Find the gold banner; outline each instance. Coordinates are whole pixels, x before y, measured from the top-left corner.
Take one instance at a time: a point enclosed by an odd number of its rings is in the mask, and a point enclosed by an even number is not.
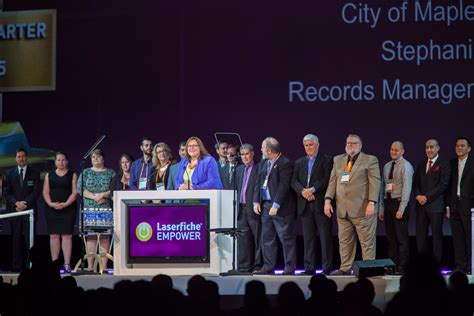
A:
[[[17,91],[34,91],[55,90],[56,62],[56,10],[35,10],[33,11],[8,11],[0,13],[0,92]]]

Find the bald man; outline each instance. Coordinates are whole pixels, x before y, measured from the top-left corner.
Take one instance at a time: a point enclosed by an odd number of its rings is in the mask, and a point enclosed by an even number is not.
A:
[[[408,263],[409,253],[408,218],[409,220],[408,207],[412,186],[412,181],[414,170],[411,164],[404,157],[404,144],[400,141],[396,141],[391,144],[390,151],[391,161],[387,162],[383,169],[380,204],[379,209],[379,219],[385,222],[385,231],[389,246],[389,258],[393,260],[397,266],[397,274],[403,274]]]
[[[434,139],[428,139],[425,144],[425,151],[427,158],[422,161],[418,166],[414,176],[414,184],[413,188],[416,201],[416,236],[418,252],[423,253],[431,253],[428,249],[428,234],[431,225],[433,244],[433,256],[440,264],[442,255],[443,233],[442,227],[445,208],[444,194],[446,193],[450,178],[450,166],[448,162],[441,159],[439,154],[440,146],[438,140]]]
[[[290,186],[293,169],[293,165],[290,160],[281,153],[279,141],[272,137],[268,137],[262,143],[261,147],[263,159],[259,167],[259,173],[255,182],[254,201],[254,212],[261,216],[262,226],[262,243],[263,265],[260,269],[254,271],[254,274],[272,274],[277,262],[278,251],[277,236],[282,244],[284,261],[284,275],[293,275],[296,268],[296,250],[295,217],[296,211],[295,198]]]

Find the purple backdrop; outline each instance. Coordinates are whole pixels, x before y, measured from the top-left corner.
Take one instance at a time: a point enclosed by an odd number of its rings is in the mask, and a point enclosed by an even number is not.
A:
[[[124,152],[139,156],[140,138],[150,136],[156,141],[164,141],[176,150],[178,142],[192,135],[200,136],[212,153],[214,132],[238,132],[244,142],[252,143],[259,151],[261,139],[271,135],[280,140],[283,152],[294,160],[303,154],[302,137],[309,132],[319,135],[322,151],[335,156],[344,151],[345,136],[350,132],[360,134],[364,141],[364,151],[378,156],[382,166],[389,158],[388,151],[392,141],[398,139],[405,142],[407,159],[416,166],[424,156],[424,142],[429,136],[440,139],[442,157],[454,157],[454,140],[457,135],[472,137],[473,96],[456,99],[449,103],[419,98],[412,100],[383,100],[382,95],[382,81],[399,79],[408,83],[440,83],[474,82],[473,58],[450,60],[434,60],[417,64],[411,61],[386,61],[382,59],[384,41],[400,41],[414,45],[427,44],[430,39],[440,44],[466,43],[472,35],[472,21],[455,21],[449,26],[444,22],[415,22],[413,6],[408,9],[406,22],[392,23],[385,17],[390,8],[402,5],[402,1],[382,3],[372,0],[361,3],[382,11],[377,25],[373,28],[367,23],[345,23],[341,13],[348,1],[276,0],[225,2],[213,0],[196,1],[47,1],[5,0],[4,10],[57,8],[57,90],[53,92],[4,93],[4,118],[9,121],[21,121],[32,146],[64,150],[70,154],[72,166],[77,169],[79,160],[100,134],[108,135],[102,147],[107,154],[106,164],[116,169],[119,155]],[[356,85],[359,81],[373,86],[375,98],[363,101],[305,102],[289,99],[289,84],[293,81],[301,82],[305,87]],[[360,12],[359,2],[353,2],[354,9],[346,10],[350,19]],[[433,5],[446,5],[446,1],[434,1]]]

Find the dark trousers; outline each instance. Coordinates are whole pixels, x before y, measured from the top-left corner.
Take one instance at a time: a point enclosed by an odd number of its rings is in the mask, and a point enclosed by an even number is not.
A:
[[[409,242],[408,225],[409,215],[406,211],[407,207],[404,212],[402,219],[397,219],[396,214],[399,208],[400,202],[398,199],[386,199],[384,202],[385,207],[384,216],[386,236],[388,241],[389,248],[388,250],[389,258],[393,260],[400,268],[405,269],[407,266],[409,258]]]
[[[470,211],[467,215],[459,208],[459,200],[455,208],[451,210],[450,222],[452,231],[452,235],[454,251],[456,269],[465,272],[465,273],[471,271],[471,248],[472,250],[471,216]]]
[[[278,254],[277,235],[282,245],[284,260],[284,270],[288,272],[294,272],[296,268],[296,246],[295,223],[295,216],[291,214],[287,216],[282,216],[278,215],[272,216],[269,215],[270,208],[272,207],[272,202],[264,201],[262,207],[262,211],[261,215],[262,223],[262,241],[263,265],[262,269],[269,271],[273,270],[276,266]]]
[[[237,245],[238,269],[250,271],[254,269],[260,269],[262,264],[261,243],[261,224],[260,217],[251,210],[246,208],[245,204],[240,204],[239,212],[237,222],[237,228],[248,228],[242,235],[238,236]]]
[[[11,270],[21,270],[27,268],[27,261],[29,254],[29,221],[28,216],[22,216],[9,219],[12,237],[12,253]]]
[[[321,248],[322,269],[325,271],[331,271],[332,268],[333,254],[332,226],[331,218],[328,218],[323,212],[316,212],[309,202],[307,203],[301,219],[303,229],[304,251],[304,270],[311,271],[315,269],[316,247],[317,233],[319,232]]]
[[[443,212],[436,213],[432,212],[428,212],[421,208],[417,208],[416,213],[416,236],[418,252],[420,253],[429,254],[428,240],[429,228],[431,226],[432,235],[433,243],[433,258],[439,262],[440,264],[442,255],[443,232],[442,228],[443,218]]]

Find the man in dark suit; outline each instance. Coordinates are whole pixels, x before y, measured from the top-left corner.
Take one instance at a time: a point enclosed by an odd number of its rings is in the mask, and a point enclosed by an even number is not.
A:
[[[295,162],[291,186],[297,195],[297,213],[301,218],[303,229],[304,251],[304,262],[305,274],[314,275],[316,250],[316,241],[317,231],[319,231],[321,245],[323,273],[328,274],[331,272],[333,256],[333,247],[331,230],[332,226],[331,218],[326,216],[324,213],[325,193],[327,188],[332,168],[333,162],[332,158],[319,152],[319,141],[316,135],[308,134],[303,139],[303,144],[307,155],[299,159]]]
[[[237,240],[238,250],[238,269],[242,272],[249,272],[260,269],[262,264],[261,245],[260,241],[261,235],[261,223],[260,218],[253,210],[253,200],[255,184],[258,173],[258,166],[254,160],[254,149],[252,145],[248,144],[243,144],[240,150],[240,156],[243,163],[238,166],[236,170],[237,197],[239,200],[239,204],[237,220],[237,227],[247,229]]]
[[[227,155],[228,143],[224,141],[220,141],[215,144],[216,154],[217,152],[218,158],[217,162],[218,164],[218,169],[222,184],[223,184],[224,187],[224,183],[228,183],[228,164]]]
[[[7,172],[4,190],[6,202],[6,211],[9,213],[18,212],[36,208],[36,201],[40,192],[40,178],[39,173],[27,165],[27,151],[19,148],[16,152],[16,159],[17,167],[16,167]],[[9,219],[12,235],[12,260],[11,267],[13,272],[18,272],[26,268],[27,261],[23,249],[25,244],[28,244],[29,236],[29,220],[28,216],[20,216]]]
[[[450,164],[440,159],[439,152],[440,148],[439,143],[436,139],[430,139],[426,141],[425,148],[427,159],[423,160],[418,166],[414,176],[413,190],[416,201],[416,236],[418,252],[423,253],[429,253],[428,248],[428,235],[429,227],[431,226],[433,242],[433,256],[438,262],[441,262],[442,252],[443,235],[442,226],[444,210],[444,195],[449,184],[450,172]]]
[[[295,224],[295,208],[294,197],[291,191],[290,185],[293,166],[289,159],[282,155],[280,151],[280,144],[275,138],[269,137],[262,142],[262,147],[261,147],[263,158],[259,168],[259,172],[255,186],[254,199],[254,213],[261,215],[262,225],[262,242],[263,264],[261,269],[254,271],[255,274],[272,274],[277,262],[278,249],[277,240],[277,235],[282,245],[284,261],[284,275],[290,275],[294,274],[296,266],[296,247]]]
[[[239,165],[238,156],[239,156],[238,151],[238,146],[233,144],[229,144],[226,151],[227,159],[227,163],[221,168],[219,168],[219,172],[224,190],[234,190],[235,186],[235,171]]]
[[[473,157],[469,154],[471,150],[471,144],[469,139],[465,137],[459,137],[456,141],[455,149],[457,157],[450,161],[451,175],[450,184],[448,188],[446,212],[447,216],[450,220],[454,250],[455,264],[456,270],[471,274],[471,250],[472,244],[471,235],[471,209],[474,208],[474,166]]]

